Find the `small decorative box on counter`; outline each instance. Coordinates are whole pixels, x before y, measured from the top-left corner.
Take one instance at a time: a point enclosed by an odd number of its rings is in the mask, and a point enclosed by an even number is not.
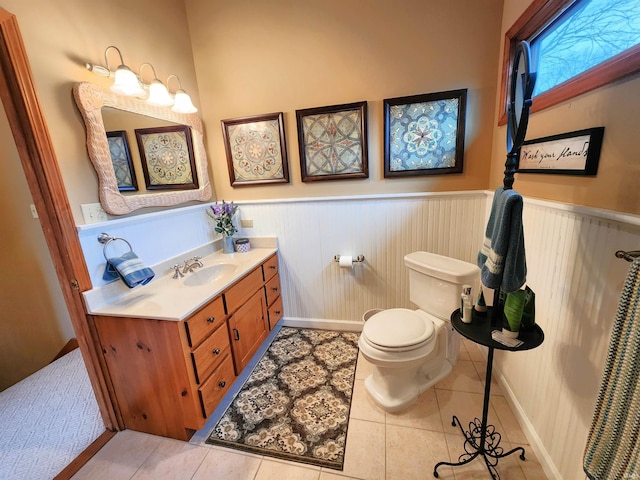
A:
[[[249,251],[250,251],[250,244],[249,239],[245,238],[238,238],[234,240],[235,247],[235,251],[241,253],[245,253]]]

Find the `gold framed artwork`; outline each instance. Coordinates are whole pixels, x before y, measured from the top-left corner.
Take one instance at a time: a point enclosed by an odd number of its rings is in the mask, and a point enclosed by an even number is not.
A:
[[[198,178],[190,128],[184,125],[171,126],[148,128],[135,130],[136,137],[141,158],[144,177],[147,190],[184,189],[198,189]]]
[[[235,187],[282,183],[289,183],[289,178],[287,154],[284,130],[283,112],[221,120],[231,186]]]
[[[368,178],[367,137],[366,123],[367,119],[367,101],[355,103],[299,110],[296,110],[302,181],[307,182],[322,180],[329,180],[363,178]]]

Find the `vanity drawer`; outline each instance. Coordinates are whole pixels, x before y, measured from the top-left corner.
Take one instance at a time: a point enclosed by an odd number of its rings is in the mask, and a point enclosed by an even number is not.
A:
[[[266,295],[267,305],[270,306],[280,295],[280,283],[279,276],[277,275],[270,279],[265,286],[266,291]]]
[[[273,305],[268,308],[269,330],[271,330],[282,317],[283,316],[283,312],[282,297],[278,297],[275,301]]]
[[[275,253],[273,256],[266,260],[263,264],[264,280],[266,281],[270,279],[274,275],[278,273],[278,258]]]
[[[204,342],[191,353],[197,383],[200,384],[204,382],[210,374],[214,371],[221,361],[230,351],[230,346],[227,325],[225,321]]]
[[[235,380],[235,374],[231,355],[227,355],[220,365],[204,383],[199,389],[199,393],[204,416],[207,417],[213,412],[222,398],[226,393]]]
[[[257,267],[246,276],[234,285],[229,288],[224,294],[227,309],[227,313],[231,313],[244,304],[263,284],[262,272],[260,267]]]
[[[225,321],[225,314],[223,301],[220,295],[203,308],[184,321],[187,332],[188,343],[191,347],[196,346],[204,340],[209,334],[220,326]]]

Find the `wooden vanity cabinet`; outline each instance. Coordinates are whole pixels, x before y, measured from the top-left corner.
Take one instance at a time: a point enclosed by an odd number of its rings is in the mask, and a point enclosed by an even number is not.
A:
[[[280,301],[276,253],[185,319],[180,321],[104,316],[92,316],[109,374],[110,385],[125,427],[130,429],[187,441],[203,425],[267,336],[270,329],[268,311]]]

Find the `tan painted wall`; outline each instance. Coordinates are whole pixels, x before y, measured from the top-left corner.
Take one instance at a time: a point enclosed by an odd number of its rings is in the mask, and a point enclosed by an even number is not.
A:
[[[640,184],[638,180],[640,172],[640,157],[637,140],[638,132],[636,117],[640,111],[640,75],[636,74],[532,115],[530,120],[526,139],[532,139],[599,126],[605,126],[604,136],[597,177],[582,177],[548,174],[516,174],[514,188],[526,197],[533,197],[636,214],[640,213]],[[506,127],[495,128],[493,139],[493,154],[491,172],[491,188],[495,188],[502,183],[506,150]],[[531,0],[505,0],[501,38],[530,4]],[[499,114],[496,99],[496,125]],[[500,65],[498,79],[502,75]]]
[[[0,262],[2,274],[0,278],[0,357],[0,392],[49,363],[74,333],[39,221],[30,214],[30,206],[33,202],[4,110],[0,110],[0,160],[2,167],[0,178]]]
[[[77,224],[84,224],[80,204],[98,202],[97,179],[86,150],[84,125],[70,93],[74,82],[87,81],[107,86],[107,80],[85,69],[85,62],[104,64],[104,52],[107,46],[116,45],[122,52],[125,64],[138,73],[141,63],[148,62],[153,65],[159,78],[164,81],[171,74],[177,75],[195,103],[199,104],[185,9],[183,0],[111,0],[105,1],[67,0],[3,0],[1,6],[17,17],[48,126],[52,139],[73,213]],[[110,51],[109,58],[111,67],[117,66],[118,55]],[[151,73],[150,69],[144,69],[145,80]],[[173,80],[170,87],[177,88]]]
[[[201,110],[208,135],[207,143],[217,197],[229,200],[404,192],[471,190],[487,188],[492,131],[493,108],[502,0],[405,0],[398,2],[387,0],[326,0],[319,2],[292,0],[253,1],[249,0],[185,0],[188,16],[201,101]],[[464,173],[384,180],[383,175],[383,99],[468,87]],[[363,101],[369,101],[369,179],[313,182],[306,185],[301,182],[295,110]],[[220,122],[224,119],[284,111],[291,184],[233,188],[230,184]]]

